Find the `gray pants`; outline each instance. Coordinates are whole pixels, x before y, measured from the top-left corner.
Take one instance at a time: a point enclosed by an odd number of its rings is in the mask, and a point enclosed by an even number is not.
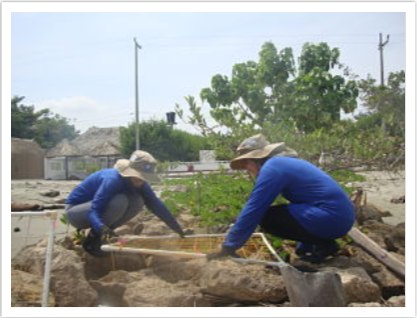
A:
[[[119,193],[112,198],[107,205],[101,218],[104,224],[113,229],[114,229],[124,224],[138,214],[143,207],[144,203],[140,195],[134,195],[122,193]],[[91,227],[88,215],[92,205],[92,200],[84,203],[76,205],[66,205],[65,209],[68,220],[71,225],[78,229],[86,229]]]

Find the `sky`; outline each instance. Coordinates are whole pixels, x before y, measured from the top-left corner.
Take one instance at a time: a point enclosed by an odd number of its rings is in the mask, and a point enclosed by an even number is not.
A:
[[[174,111],[175,105],[179,104],[184,110],[188,109],[184,97],[190,95],[199,98],[200,90],[210,86],[211,78],[217,74],[230,76],[234,64],[251,60],[257,61],[262,44],[271,40],[279,50],[288,47],[293,48],[295,58],[299,56],[303,44],[325,42],[341,51],[340,61],[363,79],[369,74],[379,81],[380,63],[378,47],[379,33],[391,36],[384,50],[385,74],[405,69],[405,12],[350,13],[290,12],[213,12],[207,13],[189,12],[121,12],[92,12],[16,12],[11,14],[11,95],[26,96],[22,103],[26,105],[34,105],[36,109],[48,108],[59,115],[66,117],[82,132],[92,126],[107,127],[126,125],[134,120],[135,104],[135,60],[134,37],[143,48],[138,51],[139,97],[139,120],[159,119],[166,120],[166,112]],[[196,128],[178,119],[176,128],[197,133]],[[208,105],[204,107],[207,114]]]

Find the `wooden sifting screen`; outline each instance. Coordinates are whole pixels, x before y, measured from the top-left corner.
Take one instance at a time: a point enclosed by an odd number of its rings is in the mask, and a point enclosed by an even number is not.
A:
[[[139,236],[123,236],[118,238],[117,242],[101,247],[104,251],[125,252],[162,255],[182,257],[203,257],[207,254],[214,253],[220,251],[222,243],[225,241],[226,234],[208,234],[206,235],[191,235],[184,238],[169,236],[157,236],[153,237]],[[274,262],[281,261],[279,257],[270,245],[262,233],[254,233],[245,244],[243,247],[237,250],[237,254],[244,259],[266,262]]]

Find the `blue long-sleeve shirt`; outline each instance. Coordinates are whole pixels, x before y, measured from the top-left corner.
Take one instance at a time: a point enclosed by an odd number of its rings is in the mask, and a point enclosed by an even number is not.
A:
[[[352,203],[344,190],[330,176],[314,165],[302,159],[285,157],[273,157],[266,162],[260,170],[253,190],[245,206],[227,236],[224,246],[237,249],[244,245],[256,228],[261,222],[267,210],[280,194],[290,202],[288,209],[293,217],[310,233],[322,238],[331,239],[345,235],[353,225],[355,217]]]
[[[156,195],[147,181],[139,188],[133,186],[129,178],[123,178],[115,168],[101,170],[90,175],[73,190],[66,200],[67,204],[75,205],[87,202],[92,201],[91,209],[88,214],[90,223],[96,232],[104,225],[101,218],[106,206],[113,197],[119,193],[130,193],[133,191],[136,195],[140,195],[143,199],[146,207],[163,221],[174,231],[178,233],[182,232],[181,227],[165,205]]]

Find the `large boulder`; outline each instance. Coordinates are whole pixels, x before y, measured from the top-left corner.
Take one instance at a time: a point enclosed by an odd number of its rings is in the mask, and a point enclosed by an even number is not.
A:
[[[39,307],[42,305],[43,289],[43,280],[41,276],[14,269],[12,267],[11,274],[11,307]],[[52,293],[49,293],[48,298],[48,306],[51,307],[55,306],[55,300]]]
[[[283,278],[274,271],[258,265],[245,265],[237,264],[232,261],[229,260],[225,261],[215,261],[207,262],[203,269],[203,273],[201,279],[201,284],[204,293],[226,298],[240,302],[247,302],[247,303],[264,301],[265,302],[282,302],[288,298]]]
[[[108,253],[108,255],[102,258],[98,258],[84,252],[83,258],[85,265],[85,274],[88,279],[98,279],[108,274],[112,271],[118,270],[129,271],[137,271],[141,269],[146,267],[145,259],[144,255],[132,253],[115,252],[113,253]]]
[[[329,268],[325,268],[326,270],[331,271],[338,273],[341,279],[345,296],[346,302],[349,303],[360,303],[377,302],[381,297],[381,292],[377,284],[375,284],[367,273],[363,268],[359,267],[352,268],[345,269]]]
[[[126,290],[126,286],[134,279],[134,275],[126,271],[121,270],[117,270],[108,273],[107,275],[97,280],[90,280],[91,286],[98,292],[99,296],[99,304],[104,306],[113,307],[120,307],[127,306],[126,302],[123,300],[124,294]]]
[[[56,306],[63,307],[82,307],[95,306],[97,302],[97,293],[90,285],[87,281],[84,274],[84,265],[80,258],[75,251],[66,249],[59,245],[55,245],[54,249],[51,273],[50,289],[55,298]],[[14,262],[21,269],[36,275],[43,276],[45,264],[46,240],[44,240],[35,245],[29,246],[24,249],[15,257]]]
[[[202,295],[199,287],[190,282],[184,281],[172,284],[162,279],[149,271],[133,272],[115,271],[96,281],[92,281],[92,285],[100,293],[100,304],[108,306],[151,307],[182,307],[209,306],[210,304]]]
[[[205,307],[211,305],[208,301],[204,299],[199,287],[185,281],[175,284],[171,284],[161,279],[157,275],[149,276],[145,275],[137,277],[128,285],[124,296],[124,300],[128,306],[135,307]]]
[[[385,236],[385,244],[387,248],[388,251],[390,251],[405,255],[405,223],[401,223],[397,225]]]
[[[385,268],[381,271],[371,275],[374,282],[378,284],[381,290],[382,296],[385,300],[393,296],[403,295],[405,292],[405,283],[397,277],[391,272]]]
[[[154,261],[155,266],[153,266],[147,269],[142,271],[142,273],[155,275],[167,282],[172,283],[177,283],[183,281],[193,281],[197,285],[199,285],[199,280],[202,275],[203,271],[203,267],[207,261],[199,259],[188,260],[169,257],[164,257],[165,262],[161,262],[157,263]],[[162,260],[162,257],[159,258]]]

